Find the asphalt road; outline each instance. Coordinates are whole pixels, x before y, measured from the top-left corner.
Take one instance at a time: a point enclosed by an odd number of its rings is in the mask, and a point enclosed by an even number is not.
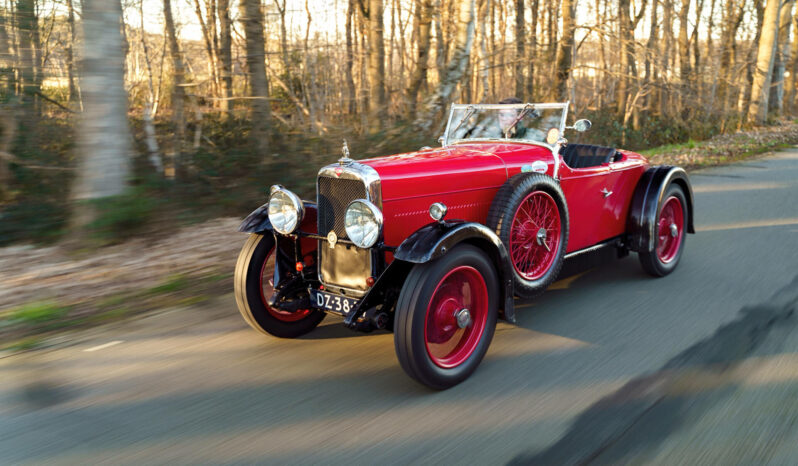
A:
[[[698,234],[688,236],[681,264],[671,276],[654,280],[642,272],[635,255],[558,283],[540,298],[519,304],[517,325],[500,323],[485,361],[467,382],[444,392],[431,392],[408,379],[397,364],[390,333],[362,335],[349,332],[330,316],[314,333],[296,340],[271,339],[250,331],[238,314],[231,295],[201,307],[170,310],[84,334],[67,345],[0,359],[0,463],[68,464],[189,464],[204,463],[336,464],[431,463],[458,464],[501,464],[546,451],[566,440],[601,398],[609,397],[622,406],[621,388],[629,381],[657,370],[738,317],[741,308],[764,304],[798,276],[798,149],[742,164],[692,172]],[[614,448],[634,448],[634,439]],[[693,442],[693,448],[702,449],[712,446]],[[591,434],[591,424],[581,430]]]

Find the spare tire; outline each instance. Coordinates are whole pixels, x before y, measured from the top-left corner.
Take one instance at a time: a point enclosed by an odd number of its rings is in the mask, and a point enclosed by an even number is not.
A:
[[[568,240],[569,225],[568,212],[564,196],[558,182],[549,176],[535,173],[522,173],[511,178],[502,186],[494,199],[488,214],[487,226],[495,231],[505,246],[512,265],[515,294],[523,298],[531,298],[543,292],[557,277],[562,267]]]

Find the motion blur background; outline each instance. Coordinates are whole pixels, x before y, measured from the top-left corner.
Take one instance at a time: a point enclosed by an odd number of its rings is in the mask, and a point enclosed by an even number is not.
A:
[[[580,435],[606,441],[590,426],[610,422],[587,408],[635,377],[698,355],[711,373],[741,363],[756,347],[763,359],[790,350],[796,245],[796,176],[798,45],[798,16],[789,0],[0,0],[0,382],[0,462],[166,462],[170,460],[324,462],[323,445],[336,461],[505,461],[565,438],[543,464],[570,462],[556,451],[579,452],[579,461],[594,457]],[[629,260],[557,285],[547,296],[522,305],[531,308],[517,326],[502,325],[477,380],[435,396],[412,386],[396,365],[389,334],[364,338],[323,325],[313,342],[265,340],[243,328],[230,296],[233,265],[244,238],[234,231],[243,216],[265,202],[268,187],[276,182],[312,199],[317,168],[338,159],[345,138],[355,159],[413,150],[437,141],[451,103],[496,102],[511,95],[530,102],[570,101],[570,119],[590,118],[594,128],[572,140],[638,150],[656,162],[689,167],[696,187],[698,236],[688,238],[684,261],[672,278],[645,282]],[[695,439],[694,457],[661,455],[661,463],[701,462],[700,451],[742,451],[728,461],[793,459],[793,387],[745,406],[788,408],[764,420],[771,444],[743,428],[720,440]],[[683,395],[722,392],[732,407],[712,425],[744,425],[733,399],[754,396],[738,387],[764,388],[773,380],[792,382],[798,376],[788,358],[758,360],[774,370],[751,382],[747,371],[686,388],[672,379],[662,399],[679,398],[670,412],[686,413],[699,402]],[[733,331],[713,333],[746,306],[772,310],[771,317],[741,319],[739,341]],[[336,443],[328,434],[366,425],[374,416],[382,439],[350,437]],[[699,425],[675,415],[651,420],[652,425]],[[645,408],[653,390],[621,399]],[[711,355],[713,347],[744,349],[725,360]],[[432,411],[439,421],[419,431],[417,421]],[[775,322],[787,322],[776,342],[767,337]],[[496,398],[497,379],[514,387]],[[669,429],[644,437],[663,441]],[[757,154],[789,149],[765,160]],[[486,446],[501,438],[504,451]],[[353,350],[369,358],[346,358]]]

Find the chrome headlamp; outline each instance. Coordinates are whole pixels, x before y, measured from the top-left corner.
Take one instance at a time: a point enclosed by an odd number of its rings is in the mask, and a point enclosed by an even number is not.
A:
[[[380,210],[373,204],[366,200],[359,199],[351,202],[348,206],[345,213],[345,229],[348,237],[358,248],[371,248],[379,239],[382,231],[383,221],[383,216]]]
[[[273,187],[271,193],[268,205],[268,217],[273,227],[278,233],[285,234],[289,234],[295,231],[298,227],[304,215],[304,209],[302,201],[293,193],[281,187]]]

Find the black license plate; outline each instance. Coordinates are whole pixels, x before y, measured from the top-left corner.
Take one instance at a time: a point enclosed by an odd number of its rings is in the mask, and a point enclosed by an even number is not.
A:
[[[343,315],[347,315],[355,306],[358,300],[346,297],[313,289],[311,289],[310,294],[312,305],[317,308]]]

